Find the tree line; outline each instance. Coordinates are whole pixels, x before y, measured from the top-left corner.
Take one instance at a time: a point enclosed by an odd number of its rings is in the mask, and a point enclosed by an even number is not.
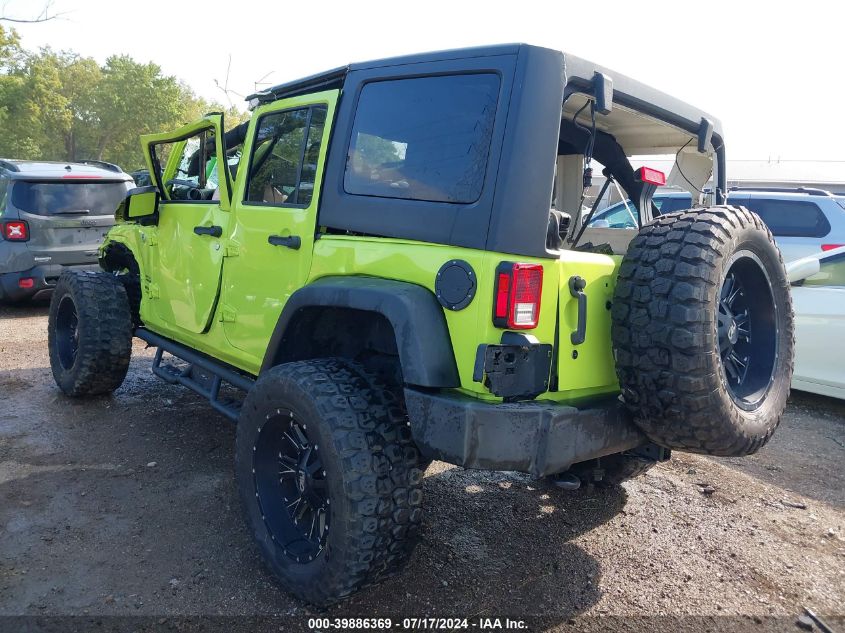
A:
[[[110,56],[102,65],[92,58],[69,51],[55,51],[48,47],[35,51],[24,50],[16,31],[0,25],[0,158],[71,161],[93,159],[116,163],[128,172],[145,166],[138,139],[143,134],[170,130],[197,119],[212,111],[224,111],[227,129],[249,117],[231,106],[227,108],[199,97],[185,84],[174,76],[163,75],[161,67],[151,62],[140,63],[125,55]]]

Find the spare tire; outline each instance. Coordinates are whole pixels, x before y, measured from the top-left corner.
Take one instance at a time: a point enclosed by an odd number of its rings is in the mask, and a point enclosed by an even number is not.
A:
[[[794,332],[791,296],[782,258],[767,227],[756,214],[739,207],[715,207],[669,214],[642,228],[631,243],[621,265],[612,306],[612,333],[616,370],[624,401],[641,430],[655,443],[669,448],[721,456],[739,456],[754,453],[768,441],[782,418],[791,381],[794,355]]]

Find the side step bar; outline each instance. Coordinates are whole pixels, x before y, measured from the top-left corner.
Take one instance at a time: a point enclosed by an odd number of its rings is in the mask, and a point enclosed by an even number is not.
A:
[[[241,405],[239,401],[220,397],[220,390],[223,382],[246,392],[251,388],[256,380],[233,368],[143,328],[138,328],[133,335],[157,348],[152,368],[154,374],[171,384],[180,384],[208,399],[212,407],[233,421],[237,421]],[[187,368],[181,369],[162,362],[164,351],[188,363]],[[210,386],[195,376],[194,368],[198,368],[211,376]]]

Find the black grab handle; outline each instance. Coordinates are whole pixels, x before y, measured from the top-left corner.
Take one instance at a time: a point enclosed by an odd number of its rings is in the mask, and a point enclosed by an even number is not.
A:
[[[568,284],[571,295],[578,299],[578,318],[576,331],[571,333],[571,344],[578,345],[584,343],[586,337],[587,315],[587,296],[583,291],[586,286],[585,280],[581,277],[576,275],[570,278]]]
[[[218,238],[222,236],[222,227],[218,226],[214,226],[206,227],[202,226],[198,226],[193,228],[194,234],[201,235],[207,235]]]
[[[301,246],[301,238],[298,236],[284,236],[272,235],[268,237],[268,243],[275,246],[283,246],[297,251]]]

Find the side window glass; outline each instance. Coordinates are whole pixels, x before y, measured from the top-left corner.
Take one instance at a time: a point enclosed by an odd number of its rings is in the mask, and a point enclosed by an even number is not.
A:
[[[637,227],[637,216],[636,208],[631,200],[626,200],[611,207],[596,217],[590,222],[589,227],[594,228],[607,228],[628,229]]]
[[[806,279],[804,283],[805,286],[824,286],[845,287],[845,254],[838,254],[820,259],[820,272]]]
[[[246,189],[245,202],[275,206],[288,205],[307,206],[312,201],[318,161],[327,111],[326,106],[313,107],[268,114],[260,118],[256,127],[256,136],[253,146]]]
[[[830,224],[818,205],[813,202],[793,200],[783,200],[760,198],[749,198],[741,204],[759,215],[776,237],[805,237],[820,238],[826,236],[831,230]]]
[[[324,106],[312,108],[309,130],[301,171],[300,183],[297,201],[300,204],[310,204],[314,191],[318,161],[328,109]]]
[[[174,201],[205,201],[219,198],[216,153],[214,130],[205,130],[184,140],[157,144],[152,147],[152,156],[154,167],[163,186],[165,198]]]

